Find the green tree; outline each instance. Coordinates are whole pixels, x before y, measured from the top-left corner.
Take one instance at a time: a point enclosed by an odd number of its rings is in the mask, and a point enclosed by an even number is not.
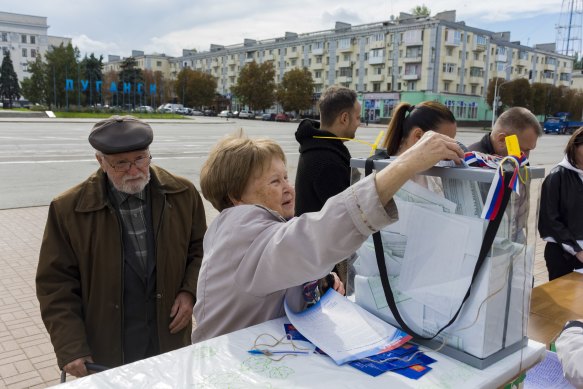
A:
[[[31,78],[26,78],[21,82],[23,96],[34,104],[45,104],[47,101],[47,89],[48,85],[47,78],[47,66],[42,60],[41,56],[38,54],[34,61],[28,62],[28,70],[31,74]]]
[[[75,79],[78,71],[77,60],[79,56],[79,51],[70,44],[64,46],[61,42],[60,46],[53,46],[46,52],[45,57],[47,72],[46,76],[47,82],[48,100],[49,106],[53,105],[58,108],[68,106],[69,102],[74,103],[76,94],[70,91],[66,91],[66,79]]]
[[[416,16],[422,16],[429,17],[431,13],[430,9],[424,4],[423,3],[420,7],[419,5],[411,9],[411,14],[415,15]]]
[[[121,84],[118,87],[119,92],[122,94],[125,104],[129,104],[135,106],[136,102],[137,92],[137,84],[144,81],[143,72],[137,65],[136,59],[132,57],[128,57],[123,60],[121,66],[120,64],[121,70],[119,73],[119,80]],[[124,93],[124,83],[130,83],[130,93]]]
[[[208,106],[212,104],[215,97],[215,93],[217,86],[217,81],[213,76],[204,72],[193,70],[189,68],[183,68],[178,75],[175,84],[175,94],[180,102],[189,107],[197,107]]]
[[[281,84],[277,87],[277,99],[281,104],[285,112],[286,111],[295,111],[299,113],[301,110],[308,109],[312,106],[314,84],[311,72],[305,68],[301,69],[296,68],[289,71],[284,74]]]
[[[80,63],[81,73],[81,79],[88,81],[88,85],[87,90],[84,91],[84,99],[86,104],[92,105],[96,102],[101,102],[101,94],[104,88],[103,84],[101,90],[96,90],[96,81],[103,81],[103,56],[97,57],[92,53],[88,58],[86,54]]]
[[[531,109],[532,105],[532,93],[530,84],[528,80],[523,78],[515,80],[508,84],[505,88],[509,87],[512,101],[511,106],[516,106]]]
[[[10,52],[7,52],[4,56],[0,69],[0,96],[4,101],[8,100],[8,108],[12,108],[12,104],[13,100],[19,99],[21,94],[20,89],[18,78],[14,69],[12,61],[10,57]],[[2,106],[6,109],[6,103]]]
[[[241,70],[236,84],[230,89],[243,104],[248,106],[254,110],[261,110],[266,109],[272,106],[275,100],[275,70],[271,62],[265,62],[259,65],[254,61],[245,65]]]
[[[546,108],[547,106],[548,92],[550,85],[541,83],[533,83],[531,86],[532,94],[532,98],[531,109],[534,115],[544,115],[548,113]]]

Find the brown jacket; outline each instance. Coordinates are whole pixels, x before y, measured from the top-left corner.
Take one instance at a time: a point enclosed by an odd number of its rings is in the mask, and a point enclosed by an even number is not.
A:
[[[120,223],[107,197],[105,173],[100,169],[85,181],[55,198],[51,203],[42,243],[36,277],[36,288],[43,320],[51,338],[60,367],[80,357],[91,355],[96,363],[114,367],[123,364],[123,267]],[[174,336],[169,331],[170,311],[178,291],[187,291],[196,297],[197,281],[203,253],[202,242],[206,227],[205,213],[200,195],[188,180],[175,176],[158,167],[152,165],[150,186],[152,202],[152,218],[155,237],[157,277],[157,321],[160,352],[166,352],[190,344],[191,324]]]

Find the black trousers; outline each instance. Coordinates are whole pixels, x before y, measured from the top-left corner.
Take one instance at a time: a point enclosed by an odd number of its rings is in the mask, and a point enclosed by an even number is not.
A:
[[[575,269],[583,268],[583,264],[575,256],[568,253],[562,249],[561,245],[557,244],[558,243],[547,242],[545,247],[544,256],[549,275],[549,281],[558,278],[571,272]]]

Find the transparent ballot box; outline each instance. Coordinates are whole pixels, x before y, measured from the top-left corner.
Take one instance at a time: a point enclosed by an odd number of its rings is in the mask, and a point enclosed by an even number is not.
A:
[[[526,335],[531,291],[533,282],[534,246],[536,239],[536,212],[529,213],[531,180],[544,178],[544,168],[524,167],[519,169],[518,194],[507,188],[509,195],[505,209],[500,208],[495,222],[482,217],[484,204],[497,171],[493,169],[465,167],[433,167],[406,183],[394,196],[399,216],[398,221],[380,230],[384,263],[382,267],[382,255],[376,254],[372,235],[359,249],[349,262],[347,290],[357,304],[386,321],[407,331],[401,324],[404,322],[417,342],[478,368],[484,368],[525,346],[528,340]],[[365,159],[353,158],[351,162],[353,180],[364,175]],[[381,273],[385,273],[395,304],[391,310]],[[508,180],[514,171],[513,165],[505,162],[501,181]],[[373,170],[378,171],[389,165],[392,160],[375,160]],[[400,324],[395,313],[395,308],[402,320]]]

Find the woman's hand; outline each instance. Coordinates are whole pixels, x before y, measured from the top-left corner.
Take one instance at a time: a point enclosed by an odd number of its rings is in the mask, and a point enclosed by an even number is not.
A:
[[[345,290],[344,285],[343,283],[335,272],[331,272],[331,273],[334,277],[334,282],[333,289],[342,295],[345,295]]]

